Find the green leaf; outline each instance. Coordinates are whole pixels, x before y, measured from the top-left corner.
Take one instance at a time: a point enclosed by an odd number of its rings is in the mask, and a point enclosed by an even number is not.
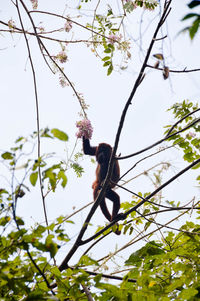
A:
[[[106,53],[111,53],[111,49],[109,48],[107,48],[103,51]]]
[[[102,61],[107,61],[111,59],[111,57],[109,56],[107,56],[103,58]]]
[[[63,188],[66,186],[67,182],[67,178],[64,171],[62,170],[61,169],[58,173],[58,179],[62,179],[62,180],[61,184]]]
[[[55,266],[50,269],[50,270],[53,275],[56,276],[60,277],[61,275],[61,274],[60,270],[56,267]]]
[[[189,9],[190,8],[193,8],[199,5],[200,5],[200,1],[198,0],[194,0],[192,1],[188,4]]]
[[[17,143],[23,140],[24,139],[26,139],[22,136],[20,137],[17,139],[16,139],[15,143]]]
[[[24,221],[19,217],[16,217],[17,224],[20,225],[24,225]]]
[[[193,162],[194,161],[194,157],[192,152],[188,153],[186,153],[183,157],[183,159],[187,161],[188,162]]]
[[[192,168],[192,169],[196,169],[200,168],[200,163],[198,163],[193,167]]]
[[[114,51],[115,48],[113,44],[108,44],[108,47],[112,50]]]
[[[189,30],[189,32],[191,40],[193,39],[198,30],[200,23],[200,18],[199,18],[195,20]]]
[[[199,17],[200,15],[195,13],[190,13],[186,15],[182,18],[181,22],[182,21],[183,21],[193,17]]]
[[[180,294],[180,298],[183,300],[192,300],[192,299],[194,300],[192,297],[196,295],[197,293],[198,295],[198,290],[197,290],[194,288],[187,287],[187,289],[184,289]]]
[[[108,69],[107,74],[108,76],[112,73],[113,69],[113,65],[111,63]]]
[[[55,128],[51,130],[51,132],[55,138],[56,138],[62,141],[68,141],[68,136],[65,132],[61,131],[58,129]]]
[[[57,252],[58,248],[56,243],[52,241],[54,240],[53,239],[54,235],[50,235],[52,234],[48,235],[45,241],[45,245],[46,249],[50,252],[50,256],[53,257],[54,257]]]
[[[125,264],[128,265],[133,265],[137,264],[137,263],[142,261],[143,258],[147,258],[149,256],[155,256],[160,255],[165,253],[161,247],[162,247],[162,245],[158,243],[154,242],[156,241],[150,241],[152,242],[148,243],[143,247],[135,252],[131,254],[127,261],[125,261]]]
[[[0,220],[0,226],[4,226],[8,223],[10,222],[11,218],[8,216],[4,216],[6,217],[2,217]]]
[[[103,65],[103,67],[109,66],[111,63],[110,61],[106,61]]]
[[[88,266],[90,265],[94,265],[99,266],[98,261],[97,261],[93,259],[87,255],[83,255],[80,259],[78,263],[78,265]]]
[[[29,179],[30,179],[31,184],[34,186],[35,186],[38,178],[38,172],[35,172],[31,174]]]
[[[84,169],[77,163],[73,163],[69,165],[71,166],[69,167],[72,167],[75,172],[77,176],[77,177],[81,177],[83,172],[84,172]]]
[[[2,154],[1,157],[6,160],[12,160],[14,158],[13,154],[9,152],[6,152]]]

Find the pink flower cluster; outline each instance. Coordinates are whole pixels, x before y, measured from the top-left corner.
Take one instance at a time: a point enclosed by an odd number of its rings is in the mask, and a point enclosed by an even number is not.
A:
[[[76,124],[77,129],[78,127],[78,132],[76,134],[77,138],[80,138],[85,137],[87,139],[91,139],[93,131],[93,129],[91,123],[88,119],[83,119],[82,121],[78,121]]]
[[[120,41],[122,37],[120,34],[119,36],[112,34],[109,35],[109,41],[111,45],[112,43],[112,45],[116,42],[120,42]]]

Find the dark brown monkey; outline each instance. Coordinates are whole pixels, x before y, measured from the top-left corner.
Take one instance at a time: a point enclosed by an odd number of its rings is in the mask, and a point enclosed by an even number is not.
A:
[[[94,147],[90,146],[90,140],[83,137],[83,150],[86,155],[96,156],[96,159],[98,164],[96,170],[96,179],[92,185],[93,191],[93,196],[95,201],[102,184],[105,179],[108,169],[109,162],[111,155],[112,151],[112,147],[108,144],[104,143],[100,143],[98,146]],[[118,161],[116,160],[114,164],[113,171],[111,177],[111,181],[114,182],[109,184],[106,191],[105,196],[100,203],[100,207],[103,213],[107,220],[111,222],[117,215],[119,211],[120,207],[120,197],[116,192],[111,189],[115,187],[114,183],[118,182],[120,175],[120,170]],[[106,197],[113,202],[113,206],[112,215],[109,213],[105,200]],[[117,230],[115,233],[120,235],[120,231]]]

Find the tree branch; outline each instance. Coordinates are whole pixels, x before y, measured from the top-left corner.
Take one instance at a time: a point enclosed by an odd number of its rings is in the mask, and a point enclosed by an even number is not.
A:
[[[184,128],[170,135],[168,135],[161,139],[149,146],[143,149],[132,154],[120,157],[115,158],[118,160],[127,159],[129,158],[140,154],[158,145],[172,137],[178,134],[183,132],[193,126],[197,123],[200,122],[200,118],[199,118],[195,120],[194,121]],[[177,125],[179,122],[178,120]],[[200,110],[199,108],[198,110]],[[182,119],[184,119],[183,117]]]
[[[182,70],[175,70],[169,69],[169,72],[174,73],[186,73],[199,72],[200,70],[200,68],[192,69],[187,70],[186,68],[188,67],[186,67]],[[164,68],[155,67],[147,64],[146,67],[161,71],[165,70],[164,69]]]
[[[200,163],[200,159],[198,159],[192,163],[188,166],[182,170],[159,187],[153,192],[150,194],[148,196],[135,206],[123,214],[122,215],[122,219],[127,217],[131,212],[136,211],[136,209],[140,207],[143,204],[150,199],[161,190],[167,186],[183,174],[199,163]],[[120,219],[120,217],[116,218],[116,221],[119,221]]]

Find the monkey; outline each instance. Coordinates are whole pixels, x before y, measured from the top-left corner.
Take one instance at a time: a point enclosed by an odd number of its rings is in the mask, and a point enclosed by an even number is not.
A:
[[[106,177],[108,169],[109,162],[112,152],[112,147],[108,144],[104,143],[100,143],[99,145],[95,147],[91,146],[89,140],[83,136],[83,152],[87,155],[96,156],[97,165],[96,172],[96,178],[92,185],[93,191],[93,197],[95,202],[102,184]],[[111,190],[116,186],[115,183],[117,183],[120,177],[120,171],[119,164],[117,160],[115,160],[113,171],[111,177],[111,181],[108,186],[106,190],[105,195],[100,204],[101,211],[109,222],[113,221],[118,214],[120,207],[120,197],[115,191]],[[110,199],[113,203],[112,216],[110,213],[105,202],[105,198]],[[115,233],[120,234],[120,230],[116,230]]]

